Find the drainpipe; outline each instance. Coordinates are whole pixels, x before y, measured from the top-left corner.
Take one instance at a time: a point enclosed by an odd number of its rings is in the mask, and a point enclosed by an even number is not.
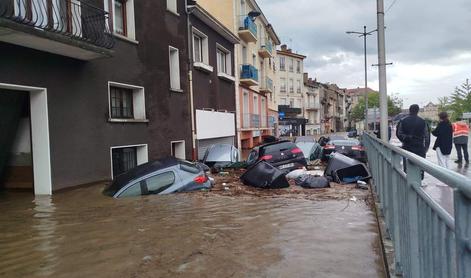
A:
[[[192,41],[191,36],[191,31],[190,16],[193,10],[193,5],[191,8],[191,12],[187,2],[185,0],[185,8],[187,15],[187,30],[188,48],[189,60],[188,58],[189,68],[188,76],[189,84],[190,109],[191,121],[192,144],[192,160],[195,161],[197,160],[196,145],[195,113],[194,106],[193,82],[192,73],[192,61],[191,41]]]

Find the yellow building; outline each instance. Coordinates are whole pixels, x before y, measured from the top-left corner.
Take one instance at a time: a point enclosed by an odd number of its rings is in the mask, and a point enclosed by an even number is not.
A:
[[[240,44],[236,46],[235,54],[236,76],[236,90],[235,94],[237,111],[237,124],[239,147],[246,149],[261,143],[263,135],[275,135],[277,130],[278,114],[274,84],[277,79],[275,62],[276,56],[276,46],[280,44],[280,40],[255,0],[198,0],[198,4],[204,8],[240,38]]]

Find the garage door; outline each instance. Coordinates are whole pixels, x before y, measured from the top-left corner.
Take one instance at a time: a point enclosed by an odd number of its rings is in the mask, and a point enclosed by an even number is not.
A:
[[[210,139],[198,140],[197,142],[198,156],[198,160],[202,160],[207,149],[209,147],[214,144],[229,144],[234,145],[234,143],[235,137],[232,136],[230,137],[214,138]]]

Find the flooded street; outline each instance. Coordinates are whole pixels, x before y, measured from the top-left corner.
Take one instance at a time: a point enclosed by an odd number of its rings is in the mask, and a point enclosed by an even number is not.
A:
[[[51,197],[35,197],[28,193],[0,193],[0,277],[384,277],[375,218],[374,214],[363,200],[352,201],[348,199],[319,201],[300,198],[284,198],[280,196],[267,198],[244,196],[234,197],[203,193],[150,196],[117,200],[101,195],[102,184],[59,193]]]

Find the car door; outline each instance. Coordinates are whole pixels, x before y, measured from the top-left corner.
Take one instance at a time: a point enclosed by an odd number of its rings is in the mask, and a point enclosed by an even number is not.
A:
[[[147,190],[146,194],[166,194],[174,192],[173,188],[177,185],[181,183],[180,178],[176,172],[173,168],[166,169],[158,174],[145,178],[143,181]]]

